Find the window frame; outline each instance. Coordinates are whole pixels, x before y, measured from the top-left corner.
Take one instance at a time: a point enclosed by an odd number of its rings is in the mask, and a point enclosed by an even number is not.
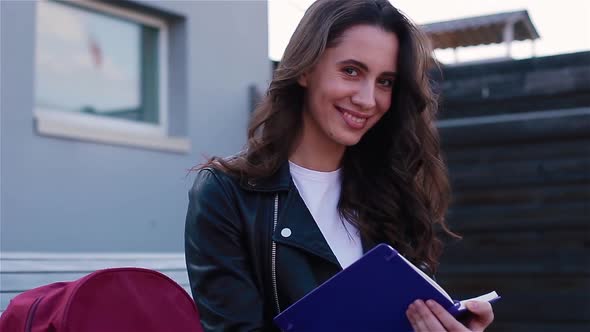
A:
[[[169,86],[168,82],[169,64],[168,50],[169,30],[168,24],[164,19],[127,9],[118,7],[108,3],[91,0],[81,0],[73,1],[69,0],[56,2],[62,5],[86,9],[94,12],[148,26],[158,29],[158,72],[158,124],[145,123],[128,120],[105,117],[89,114],[64,112],[45,109],[36,105],[36,95],[35,95],[33,115],[37,133],[41,135],[110,144],[131,146],[185,153],[190,151],[190,141],[185,137],[175,137],[169,136],[169,113],[168,100]],[[51,0],[41,0],[47,3]],[[35,76],[37,71],[35,63]],[[34,38],[38,38],[37,33]]]

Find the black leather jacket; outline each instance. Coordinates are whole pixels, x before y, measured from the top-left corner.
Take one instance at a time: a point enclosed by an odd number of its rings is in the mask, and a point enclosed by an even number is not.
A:
[[[280,311],[286,308],[339,271],[341,267],[294,186],[287,162],[277,173],[258,183],[237,180],[218,170],[207,168],[200,170],[189,194],[189,204],[186,221],[185,236],[186,261],[192,293],[200,313],[203,326],[206,331],[276,331],[271,319]],[[363,247],[365,252],[375,245],[363,240]],[[275,204],[278,196],[278,210],[275,212]],[[273,250],[276,255],[273,269]]]

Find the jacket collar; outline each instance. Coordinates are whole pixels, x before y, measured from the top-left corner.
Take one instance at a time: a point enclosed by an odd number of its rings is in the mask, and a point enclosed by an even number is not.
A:
[[[340,267],[338,260],[332,251],[296,188],[292,180],[288,161],[285,161],[276,173],[268,177],[257,181],[247,180],[243,180],[239,182],[243,189],[251,191],[266,192],[288,192],[285,198],[284,194],[280,204],[280,213],[277,224],[272,236],[275,242],[295,247],[320,257]],[[362,245],[364,253],[373,248],[376,244],[371,241],[363,238]]]
[[[293,182],[290,172],[289,162],[285,161],[281,166],[278,171],[268,177],[254,181],[255,180],[241,179],[240,186],[244,189],[250,191],[261,192],[288,193],[280,195],[278,221],[272,236],[275,242],[294,247],[320,257],[338,266],[340,266],[335,255],[333,253],[303,200],[300,196]]]
[[[272,236],[273,241],[301,249],[324,259],[341,268],[341,266],[322,233],[313,217],[293,184],[286,198],[285,202],[281,204],[280,213],[277,224]],[[378,244],[361,236],[361,243],[363,250],[363,254],[367,252]]]
[[[278,171],[268,177],[261,179],[256,180],[250,179],[245,179],[245,178],[240,181],[240,185],[243,189],[251,191],[266,192],[288,191],[290,188],[291,178],[288,160],[281,165]]]
[[[317,256],[339,267],[341,267],[336,257],[332,251],[300,195],[293,184],[284,202],[278,204],[281,206],[278,222],[272,236],[274,241],[279,243],[300,249]]]

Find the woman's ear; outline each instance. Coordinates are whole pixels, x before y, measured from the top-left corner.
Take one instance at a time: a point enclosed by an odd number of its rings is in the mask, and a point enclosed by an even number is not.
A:
[[[308,73],[306,72],[302,74],[301,74],[297,80],[297,81],[301,87],[307,87],[308,81]]]

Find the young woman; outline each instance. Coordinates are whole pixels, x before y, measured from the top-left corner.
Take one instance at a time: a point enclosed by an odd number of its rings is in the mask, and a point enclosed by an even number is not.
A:
[[[447,228],[444,219],[450,196],[446,167],[441,159],[438,134],[434,122],[437,109],[428,76],[431,53],[425,38],[415,26],[386,0],[319,0],[308,9],[291,39],[267,92],[252,121],[245,150],[230,158],[214,158],[200,169],[190,194],[185,236],[186,258],[192,292],[199,309],[204,329],[208,331],[271,331],[273,317],[358,258],[378,243],[388,243],[431,274],[436,271],[441,245],[436,232],[452,234]],[[407,315],[415,331],[481,331],[492,322],[493,314],[489,303],[472,302],[474,317],[466,327],[439,306],[417,301],[408,308]]]

